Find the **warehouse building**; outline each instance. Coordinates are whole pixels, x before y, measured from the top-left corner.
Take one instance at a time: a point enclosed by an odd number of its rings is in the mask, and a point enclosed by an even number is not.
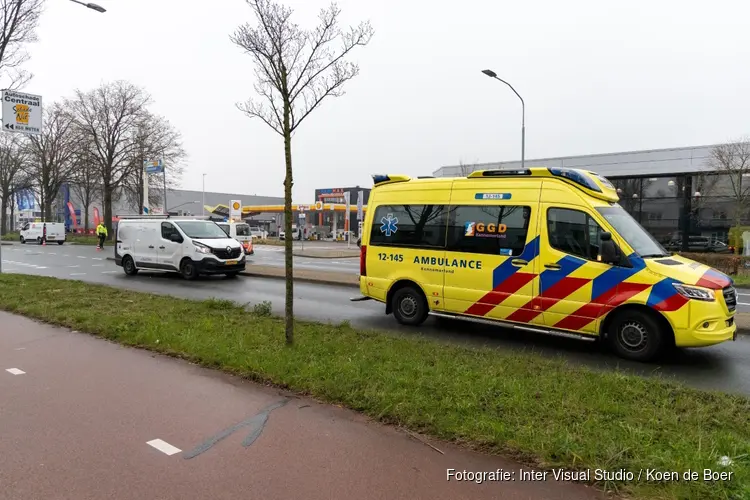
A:
[[[525,160],[525,167],[551,167],[583,169],[596,172],[608,178],[618,190],[621,205],[669,250],[716,251],[728,251],[729,230],[733,225],[738,203],[732,183],[727,175],[718,175],[712,164],[712,153],[717,145],[703,146]],[[475,170],[496,169],[521,169],[521,161],[442,166],[432,174],[436,177],[464,176]],[[742,209],[741,217],[743,225],[748,225],[747,215]]]

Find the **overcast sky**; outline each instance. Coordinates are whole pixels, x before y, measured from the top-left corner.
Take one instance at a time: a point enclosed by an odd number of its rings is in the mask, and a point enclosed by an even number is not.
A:
[[[353,52],[362,73],[346,87],[346,96],[328,100],[302,124],[294,139],[295,201],[312,202],[315,187],[371,186],[373,172],[428,175],[441,166],[466,162],[519,160],[521,104],[511,90],[479,72],[488,67],[513,84],[526,101],[526,158],[533,158],[710,144],[750,133],[750,2],[634,1],[626,2],[531,0],[523,2],[392,0],[344,0],[339,3],[345,25],[369,18],[376,31],[371,45]],[[252,60],[228,39],[240,23],[255,20],[245,0],[96,0],[109,11],[101,14],[66,0],[48,0],[36,43],[30,47],[32,58],[27,67],[36,75],[24,91],[43,95],[45,104],[69,94],[76,88],[89,89],[104,81],[125,79],[146,88],[155,100],[154,111],[167,117],[182,133],[188,157],[182,188],[201,190],[202,173],[207,172],[206,190],[261,195],[282,195],[283,141],[262,122],[245,117],[234,105],[253,94]],[[326,4],[317,0],[288,0],[300,25],[313,27],[318,9]]]

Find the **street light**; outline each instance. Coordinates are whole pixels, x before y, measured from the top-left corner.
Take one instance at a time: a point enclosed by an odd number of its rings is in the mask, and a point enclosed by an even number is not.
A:
[[[96,11],[101,13],[105,13],[106,9],[97,4],[93,3],[87,3],[77,0],[70,0],[73,2],[84,6],[88,8]]]
[[[525,104],[523,99],[513,87],[507,82],[499,78],[495,72],[491,70],[487,69],[482,71],[482,73],[492,78],[496,79],[509,86],[521,101],[522,105],[522,127],[521,150],[522,148],[521,157],[521,168],[524,168],[525,162]]]
[[[207,174],[203,173],[205,174],[202,174],[203,178],[202,199],[202,215],[205,216],[205,178]]]

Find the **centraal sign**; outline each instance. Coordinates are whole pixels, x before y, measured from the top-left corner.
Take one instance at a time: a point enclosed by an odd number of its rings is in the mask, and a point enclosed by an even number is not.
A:
[[[2,90],[2,115],[3,127],[6,131],[22,133],[34,135],[40,135],[42,127],[42,97],[37,95],[28,94],[10,90]]]

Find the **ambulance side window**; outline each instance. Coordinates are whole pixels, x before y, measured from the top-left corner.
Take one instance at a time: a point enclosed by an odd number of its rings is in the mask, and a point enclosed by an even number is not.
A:
[[[370,238],[370,246],[388,246],[412,248],[445,248],[447,213],[447,207],[440,205],[382,205],[377,207],[372,225],[372,230]]]
[[[594,219],[584,212],[577,210],[558,208],[549,208],[547,214],[547,222],[549,243],[554,248],[562,252],[589,260],[596,261],[599,253],[602,229]]]
[[[520,255],[525,247],[531,210],[529,206],[501,205],[463,205],[451,207],[449,219],[448,238],[448,251],[493,255],[516,256]]]

